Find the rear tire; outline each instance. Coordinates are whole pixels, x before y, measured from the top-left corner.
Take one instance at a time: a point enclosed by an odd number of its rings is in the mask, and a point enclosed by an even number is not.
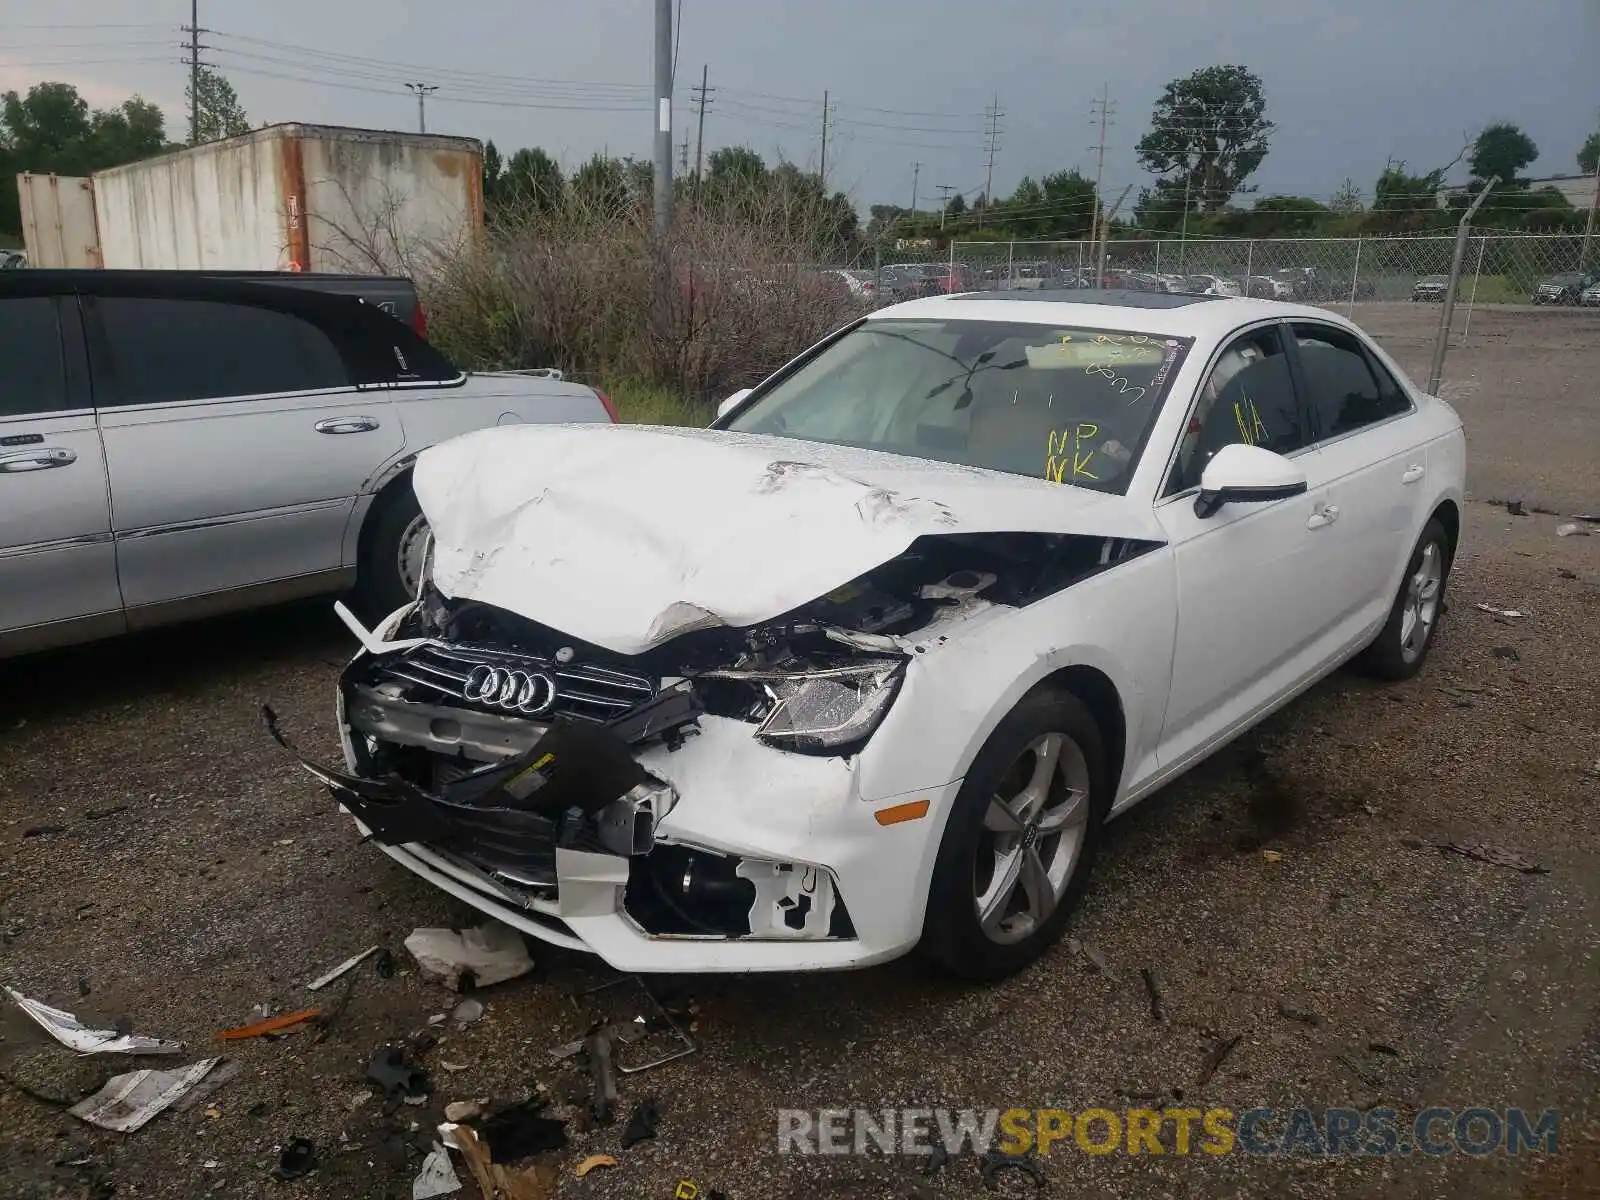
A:
[[[355,600],[367,619],[374,622],[407,604],[415,597],[422,560],[421,549],[426,540],[427,524],[409,483],[402,483],[376,501],[378,507],[368,517],[371,526],[358,572]]]
[[[948,819],[935,866],[919,953],[949,972],[974,981],[995,981],[1016,973],[1042,955],[1059,937],[1088,879],[1112,799],[1103,741],[1096,719],[1076,696],[1057,690],[1039,690],[1026,697],[997,726],[969,769]]]
[[[1358,657],[1357,666],[1366,673],[1383,680],[1402,681],[1416,675],[1426,660],[1445,609],[1445,592],[1453,556],[1448,535],[1438,518],[1431,518],[1424,528],[1406,568],[1387,622],[1372,644]]]

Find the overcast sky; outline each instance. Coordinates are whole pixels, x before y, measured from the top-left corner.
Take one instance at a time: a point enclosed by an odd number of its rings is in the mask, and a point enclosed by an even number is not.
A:
[[[681,0],[674,138],[695,137],[691,89],[706,63],[714,93],[705,124],[706,150],[737,143],[815,167],[825,88],[836,106],[828,153],[828,180],[860,203],[910,203],[914,161],[921,161],[919,204],[929,208],[941,184],[974,196],[984,183],[984,109],[998,94],[1001,135],[993,170],[996,195],[1008,195],[1020,177],[1072,166],[1094,172],[1092,101],[1106,85],[1113,100],[1104,171],[1107,194],[1146,181],[1133,151],[1165,82],[1208,64],[1242,63],[1261,75],[1276,133],[1256,182],[1261,194],[1294,193],[1327,200],[1348,176],[1367,194],[1390,155],[1423,170],[1451,160],[1466,137],[1492,120],[1522,125],[1542,150],[1534,175],[1574,174],[1577,147],[1600,123],[1600,0],[1341,0],[1334,4],[1271,0],[889,0],[860,5],[834,0]],[[207,61],[230,75],[253,122],[306,121],[414,130],[417,106],[404,81],[437,84],[428,101],[428,130],[493,139],[503,151],[539,144],[571,168],[598,149],[650,158],[653,0],[456,0],[199,0]],[[164,107],[174,137],[185,130],[179,26],[188,23],[190,0],[0,0],[0,89],[56,78],[73,83],[96,105],[114,104],[135,91]]]

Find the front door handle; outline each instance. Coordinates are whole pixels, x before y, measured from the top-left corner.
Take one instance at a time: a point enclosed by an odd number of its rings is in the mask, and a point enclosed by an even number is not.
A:
[[[69,466],[76,462],[77,456],[74,451],[61,447],[32,449],[0,455],[0,473],[20,473]]]
[[[1312,514],[1307,523],[1307,529],[1312,530],[1327,527],[1337,520],[1339,513],[1338,507],[1333,505],[1325,505]]]
[[[1402,484],[1408,485],[1416,482],[1422,479],[1425,474],[1425,466],[1414,464],[1406,468],[1401,477]]]
[[[376,419],[365,416],[348,416],[342,417],[328,418],[317,422],[314,427],[318,433],[334,435],[374,431],[379,428],[379,423]]]

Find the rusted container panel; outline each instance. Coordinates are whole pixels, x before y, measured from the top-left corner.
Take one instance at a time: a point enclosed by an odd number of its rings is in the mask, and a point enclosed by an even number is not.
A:
[[[24,243],[31,266],[41,268],[92,268],[101,266],[92,183],[89,178],[23,173],[17,177],[20,200]]]
[[[473,139],[286,123],[94,175],[95,208],[106,267],[254,270],[300,270],[380,274],[418,270],[435,254],[450,252],[482,229],[482,145]]]

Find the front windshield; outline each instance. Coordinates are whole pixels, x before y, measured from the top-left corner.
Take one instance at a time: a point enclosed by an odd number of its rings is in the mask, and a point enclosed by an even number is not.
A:
[[[952,320],[874,320],[864,322],[771,386],[723,427],[731,430],[847,445],[986,468],[1119,494],[1125,492],[1167,389],[1192,341],[1139,333],[992,321]]]

